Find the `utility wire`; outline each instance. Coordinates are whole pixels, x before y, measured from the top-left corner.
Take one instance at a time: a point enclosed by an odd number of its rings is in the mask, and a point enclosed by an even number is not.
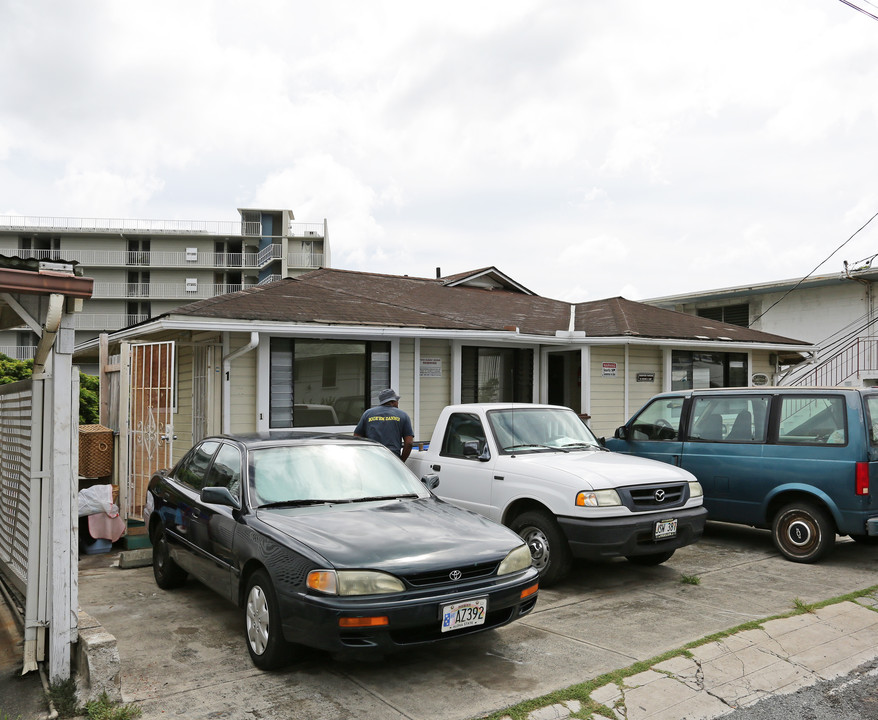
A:
[[[851,2],[847,0],[838,0],[848,6],[864,14],[873,19],[878,20],[878,15],[873,14],[863,8],[859,7]]]
[[[793,292],[819,269],[823,265],[828,261],[876,218],[878,213],[875,213],[872,217],[857,230],[845,241],[840,245],[825,259],[814,268],[804,277],[798,281],[794,287],[789,290],[762,313],[753,320],[747,327],[749,328]],[[878,21],[878,15],[874,18]],[[840,0],[842,3],[846,0]]]

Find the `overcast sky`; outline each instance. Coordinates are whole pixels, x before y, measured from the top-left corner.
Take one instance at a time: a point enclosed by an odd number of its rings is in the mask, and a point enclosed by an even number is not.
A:
[[[300,222],[328,220],[334,268],[430,277],[493,265],[540,295],[576,302],[622,295],[631,300],[803,276],[829,257],[818,274],[841,272],[843,259],[852,262],[878,254],[878,218],[833,255],[878,210],[878,22],[837,0],[656,0],[350,1],[88,1],[0,0],[0,215],[207,220],[236,220],[238,207],[290,208]],[[850,0],[878,16],[878,0]]]

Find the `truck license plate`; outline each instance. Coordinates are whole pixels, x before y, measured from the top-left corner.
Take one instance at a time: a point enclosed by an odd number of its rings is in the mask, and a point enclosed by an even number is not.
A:
[[[485,622],[487,599],[481,598],[444,606],[442,610],[442,622],[441,631],[445,632],[462,628],[481,625]]]
[[[654,530],[654,539],[657,540],[675,537],[677,532],[677,519],[672,519],[668,520],[657,521]]]

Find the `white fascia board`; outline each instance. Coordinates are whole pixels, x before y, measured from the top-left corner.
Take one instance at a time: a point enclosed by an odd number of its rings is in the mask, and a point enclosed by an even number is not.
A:
[[[134,340],[143,335],[172,330],[190,331],[262,333],[278,336],[313,337],[369,337],[441,339],[509,344],[572,347],[611,345],[636,345],[719,350],[753,350],[788,351],[805,353],[818,351],[818,346],[736,341],[692,340],[664,338],[641,338],[629,336],[573,337],[524,334],[512,331],[441,330],[412,327],[390,327],[386,326],[298,324],[285,321],[267,322],[163,317],[147,323],[111,334],[113,341]],[[98,345],[98,338],[77,346],[77,353]]]

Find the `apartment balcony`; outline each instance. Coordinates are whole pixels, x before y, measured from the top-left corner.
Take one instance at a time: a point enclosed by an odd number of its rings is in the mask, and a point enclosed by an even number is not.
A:
[[[173,235],[186,236],[263,237],[261,222],[180,220],[121,219],[115,218],[80,218],[37,216],[0,216],[0,231],[100,234]],[[287,237],[324,238],[325,230],[323,223],[291,223]]]
[[[189,301],[217,296],[239,291],[256,284],[238,284],[224,283],[220,284],[179,282],[175,283],[109,283],[95,282],[92,299],[133,299],[176,300]]]
[[[31,360],[35,357],[36,346],[32,345],[26,346],[0,346],[0,354],[6,355],[8,357],[17,360]]]
[[[73,318],[73,325],[75,330],[112,332],[149,319],[150,315],[144,314],[112,313],[76,313]]]
[[[271,262],[282,258],[282,245],[273,243],[258,253],[220,253],[212,251],[180,252],[132,251],[119,250],[109,251],[68,249],[56,250],[0,250],[0,254],[16,257],[55,261],[63,259],[71,262],[75,261],[84,267],[160,267],[221,269],[232,268],[259,270]]]

